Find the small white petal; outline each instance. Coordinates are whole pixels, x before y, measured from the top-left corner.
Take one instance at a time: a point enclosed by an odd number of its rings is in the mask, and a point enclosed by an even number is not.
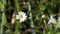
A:
[[[19,14],[19,15],[23,12],[21,11],[17,13]]]
[[[16,19],[19,19],[19,15],[16,15]]]
[[[20,19],[20,23],[24,22],[25,20],[24,19]]]
[[[22,20],[20,20],[20,23],[22,23]]]
[[[22,15],[26,14],[25,13],[21,11],[17,14]]]
[[[23,19],[22,21],[24,22],[26,20]]]
[[[53,19],[53,16],[51,15],[49,20],[48,23],[49,24],[51,24]]]
[[[51,20],[49,20],[48,23],[49,25],[51,22]]]

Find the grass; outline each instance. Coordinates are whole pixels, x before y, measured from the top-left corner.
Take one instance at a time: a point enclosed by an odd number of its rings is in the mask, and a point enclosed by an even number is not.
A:
[[[60,0],[0,0],[0,34],[60,34],[60,30],[59,32],[60,28],[59,26],[60,26],[59,22],[60,24],[59,20],[60,16]],[[21,11],[25,13],[26,13],[27,17],[27,18],[24,22],[20,23],[20,21],[16,19],[16,15]],[[51,15],[53,15],[53,17],[52,18],[56,20],[51,20],[51,22],[49,25],[48,23],[50,19]],[[46,15],[44,17],[46,18],[42,18],[42,15]],[[12,23],[13,21],[13,25]],[[55,24],[55,22],[56,22],[56,23]]]

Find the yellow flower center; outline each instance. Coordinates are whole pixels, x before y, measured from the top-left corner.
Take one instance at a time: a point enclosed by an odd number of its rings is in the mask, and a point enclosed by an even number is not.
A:
[[[23,18],[23,15],[20,15],[20,18]]]

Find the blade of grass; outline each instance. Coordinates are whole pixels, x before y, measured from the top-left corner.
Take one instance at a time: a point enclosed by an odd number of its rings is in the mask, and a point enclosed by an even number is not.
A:
[[[3,28],[5,27],[3,27],[6,22],[7,22],[5,12],[5,8],[6,0],[2,0],[1,5],[2,9],[1,7],[2,15],[2,19],[1,28],[0,32],[2,32],[0,34],[5,34],[3,33],[4,29]]]
[[[30,12],[29,15],[30,20],[29,18],[30,22],[30,25],[32,29],[32,34],[36,34],[34,28],[33,19],[32,18],[32,14],[30,10],[31,10],[31,6],[29,2],[27,2],[28,6],[28,12]]]
[[[18,0],[14,0],[16,9],[17,13],[18,11],[19,13],[20,9],[19,5]],[[19,24],[16,20],[16,22],[15,26],[16,24],[15,29],[15,34],[20,34],[18,29],[19,29],[18,25],[19,27]]]

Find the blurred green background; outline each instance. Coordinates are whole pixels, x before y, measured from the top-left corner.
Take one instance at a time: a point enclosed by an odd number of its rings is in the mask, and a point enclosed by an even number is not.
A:
[[[0,34],[60,34],[60,24],[59,24],[60,22],[58,22],[59,21],[59,17],[60,17],[60,0],[0,0]],[[27,20],[21,23],[19,22],[19,20],[16,20],[14,17],[16,17],[17,14],[18,14],[19,11],[25,12],[27,16]],[[55,21],[53,20],[52,21],[54,21],[54,23],[48,24],[48,22],[49,22],[51,15],[53,15],[53,17],[55,19]],[[13,24],[11,23],[13,21]],[[14,14],[15,16],[13,17]],[[55,23],[55,21],[57,22]],[[44,15],[44,16],[43,15]],[[43,17],[42,16],[43,16]],[[31,17],[31,18],[30,17]],[[33,27],[32,27],[33,26]]]

